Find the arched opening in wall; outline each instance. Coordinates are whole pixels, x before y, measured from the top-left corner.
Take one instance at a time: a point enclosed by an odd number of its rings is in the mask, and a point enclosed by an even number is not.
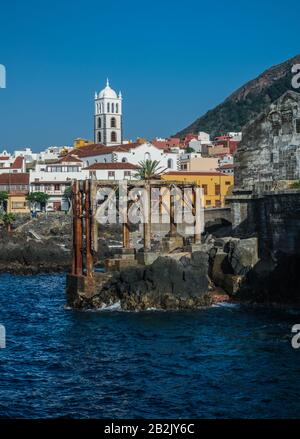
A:
[[[110,103],[107,103],[107,111],[109,114],[110,110]]]
[[[111,107],[112,105],[112,109],[111,112],[114,113],[114,103],[112,103]]]
[[[144,156],[144,160],[151,160],[151,156],[149,152],[146,152]]]
[[[98,143],[101,143],[102,139],[101,132],[98,132],[98,139],[97,137]]]
[[[126,163],[128,161],[126,157],[123,157],[122,160],[123,163]]]
[[[111,126],[112,128],[116,128],[116,119],[117,118],[113,117],[111,119]]]
[[[101,128],[101,119],[99,116],[98,121],[98,128]]]
[[[111,142],[116,142],[117,140],[117,136],[115,131],[112,131],[111,134]]]
[[[168,159],[167,163],[167,167],[172,169],[173,167],[173,160],[172,159]]]
[[[120,112],[119,111],[119,106],[117,102],[116,104],[116,113]]]

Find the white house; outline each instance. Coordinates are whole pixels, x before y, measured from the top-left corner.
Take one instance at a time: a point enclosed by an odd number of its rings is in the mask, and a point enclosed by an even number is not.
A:
[[[89,145],[81,149],[71,151],[71,153],[79,158],[84,162],[86,167],[87,167],[95,163],[112,163],[116,162],[123,163],[130,163],[134,165],[139,165],[140,162],[147,160],[157,160],[160,164],[162,170],[179,170],[179,158],[180,156],[179,149],[161,148],[155,146],[149,142],[140,143],[136,142],[137,143],[132,143],[109,147],[97,144]]]
[[[19,156],[15,157],[11,156],[8,159],[7,156],[2,156],[4,157],[0,157],[0,165],[1,173],[25,173],[26,171],[26,165],[24,157]]]
[[[37,164],[35,170],[30,170],[30,192],[43,192],[49,195],[49,199],[46,208],[47,211],[53,211],[68,210],[69,206],[68,201],[64,195],[66,188],[70,186],[73,179],[82,180],[86,179],[89,175],[88,171],[83,171],[84,163],[76,157],[69,155],[58,160],[57,162],[49,164]]]
[[[139,167],[130,163],[95,163],[83,169],[88,172],[89,177],[99,180],[132,180],[138,178],[134,175],[136,175],[138,168]]]

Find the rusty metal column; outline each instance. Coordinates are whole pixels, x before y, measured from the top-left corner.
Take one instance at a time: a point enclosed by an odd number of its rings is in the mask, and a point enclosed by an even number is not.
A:
[[[82,229],[82,196],[79,189],[79,183],[77,180],[73,185],[73,260],[72,273],[75,275],[83,275],[82,247],[83,242]]]
[[[85,243],[86,247],[85,251],[86,255],[86,275],[90,277],[93,272],[93,263],[92,244],[91,233],[92,229],[91,218],[91,184],[90,180],[84,180],[85,206]]]
[[[130,240],[129,227],[128,223],[123,222],[123,248],[126,249],[130,248]]]
[[[150,199],[150,184],[146,183],[144,189],[145,190],[144,195],[144,223],[143,227],[144,231],[144,251],[148,251],[151,250],[151,223],[150,212],[151,208]]]

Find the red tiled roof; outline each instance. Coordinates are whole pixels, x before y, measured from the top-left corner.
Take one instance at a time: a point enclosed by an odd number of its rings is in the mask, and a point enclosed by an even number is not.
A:
[[[55,164],[68,163],[74,162],[78,163],[82,163],[82,160],[81,160],[77,157],[74,155],[70,154],[62,157],[57,161],[56,162],[52,162],[51,164]]]
[[[16,158],[12,164],[11,167],[13,169],[21,169],[23,167],[24,157],[18,156],[20,157],[16,157]]]
[[[25,185],[29,184],[29,173],[3,173],[1,174],[0,175],[0,184],[21,184]]]
[[[135,170],[139,168],[140,167],[131,163],[125,162],[115,162],[113,163],[95,163],[91,165],[88,167],[84,168],[84,170],[97,170],[116,169],[126,170],[131,169],[135,169]]]
[[[225,164],[218,167],[221,169],[227,169],[234,168],[234,164]]]
[[[8,156],[0,156],[0,160],[2,161],[5,160],[9,160],[10,157]]]
[[[110,154],[114,152],[128,152],[130,149],[135,148],[141,145],[140,143],[131,143],[127,144],[123,144],[114,146],[106,146],[102,144],[96,144],[88,145],[80,149],[74,149],[67,155],[75,155],[80,158],[101,155]]]

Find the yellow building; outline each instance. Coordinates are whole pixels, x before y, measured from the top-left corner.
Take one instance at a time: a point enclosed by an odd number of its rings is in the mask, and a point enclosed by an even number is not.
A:
[[[202,187],[203,191],[204,199],[204,207],[206,208],[225,207],[225,196],[230,194],[232,190],[234,183],[234,179],[233,175],[228,175],[218,172],[189,172],[171,171],[166,173],[161,176],[162,179],[189,183],[193,182],[197,184]]]
[[[27,195],[22,194],[18,194],[12,195],[14,194],[9,194],[7,204],[7,212],[10,213],[17,213],[21,214],[24,213],[28,213],[30,212],[29,205],[26,199]]]
[[[29,173],[4,173],[0,175],[0,192],[4,192],[8,194],[7,205],[7,213],[26,213],[30,212],[28,203],[26,199],[29,192]]]
[[[75,149],[79,149],[86,146],[93,144],[95,143],[93,141],[81,138],[76,138],[74,141],[73,146]]]

